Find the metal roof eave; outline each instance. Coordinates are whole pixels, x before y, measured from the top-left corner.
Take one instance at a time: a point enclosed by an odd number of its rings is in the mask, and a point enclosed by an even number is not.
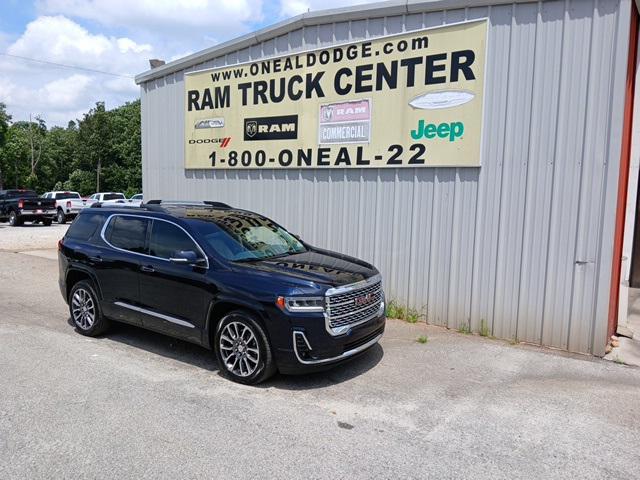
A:
[[[451,9],[515,3],[530,3],[536,0],[392,0],[370,4],[346,7],[304,13],[253,32],[222,43],[168,63],[160,67],[148,70],[134,77],[136,84],[141,84],[176,72],[213,59],[229,53],[256,45],[302,27],[313,26],[341,21],[349,21],[380,17]]]

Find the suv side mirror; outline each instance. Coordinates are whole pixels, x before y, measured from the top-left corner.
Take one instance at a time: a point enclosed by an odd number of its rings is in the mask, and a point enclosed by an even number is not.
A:
[[[174,252],[171,258],[169,259],[171,263],[186,265],[201,266],[206,263],[204,259],[198,255],[195,251],[186,250]]]

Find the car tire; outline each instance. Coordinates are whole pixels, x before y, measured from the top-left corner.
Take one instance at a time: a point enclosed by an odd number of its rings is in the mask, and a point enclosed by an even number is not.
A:
[[[9,215],[9,225],[13,227],[19,226],[22,224],[21,220],[18,216],[15,211],[11,211]]]
[[[83,335],[93,337],[103,333],[109,328],[109,321],[103,316],[98,297],[92,283],[83,279],[72,286],[68,300],[70,315],[77,332]]]
[[[51,226],[53,222],[53,220],[51,219],[43,219],[42,222],[44,226]]]
[[[225,315],[217,325],[214,347],[220,371],[224,376],[236,382],[251,385],[261,383],[274,375],[277,370],[269,341],[264,330],[251,313],[241,310],[236,310]]]
[[[66,217],[64,213],[61,209],[59,209],[56,216],[56,220],[58,224],[65,224],[66,222]]]

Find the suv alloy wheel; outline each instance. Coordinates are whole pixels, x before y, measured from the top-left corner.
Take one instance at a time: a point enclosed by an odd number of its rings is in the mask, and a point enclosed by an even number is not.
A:
[[[66,218],[64,212],[63,213],[62,209],[58,209],[57,215],[56,219],[58,224],[65,224],[66,220]]]
[[[272,376],[277,371],[267,336],[262,328],[249,312],[238,310],[227,314],[218,324],[215,339],[215,350],[220,370],[224,375],[239,383],[250,384],[257,384]]]

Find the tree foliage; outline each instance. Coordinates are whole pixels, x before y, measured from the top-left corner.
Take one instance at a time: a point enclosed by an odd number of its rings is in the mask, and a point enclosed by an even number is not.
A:
[[[35,189],[39,192],[56,189],[74,190],[86,195],[99,191],[121,191],[129,196],[141,192],[140,100],[107,111],[103,103],[98,103],[78,121],[70,121],[66,128],[54,127],[49,129],[43,121],[37,118],[31,122],[20,121],[12,123],[4,105],[0,103],[0,188],[13,188],[26,187]]]

